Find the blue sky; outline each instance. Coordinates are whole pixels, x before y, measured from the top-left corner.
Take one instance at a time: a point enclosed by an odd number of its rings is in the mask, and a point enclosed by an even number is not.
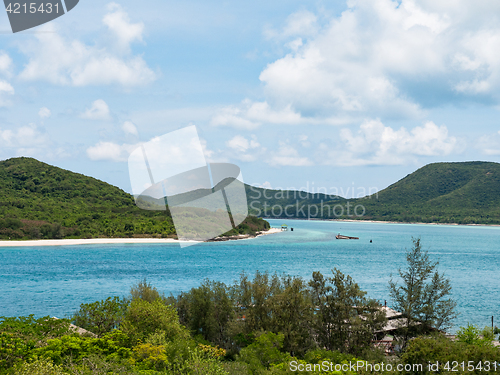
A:
[[[23,155],[104,180],[131,192],[126,157],[139,143],[191,124],[198,126],[208,160],[233,162],[241,167],[245,182],[274,188],[323,189],[349,197],[385,187],[426,164],[437,161],[500,160],[499,108],[500,84],[500,3],[494,0],[398,1],[383,0],[238,2],[192,1],[109,2],[81,0],[79,5],[63,17],[31,30],[12,35],[6,13],[0,15],[0,160]]]

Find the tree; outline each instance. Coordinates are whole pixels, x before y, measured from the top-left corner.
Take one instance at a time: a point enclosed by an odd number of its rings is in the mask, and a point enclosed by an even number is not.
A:
[[[493,346],[494,334],[494,330],[490,327],[486,327],[481,331],[476,326],[469,324],[465,327],[461,327],[456,333],[457,341],[466,343],[467,344],[483,346]]]
[[[257,271],[253,280],[249,280],[246,274],[242,274],[239,282],[233,288],[233,298],[235,307],[239,310],[237,319],[233,322],[232,329],[233,335],[241,345],[252,341],[247,339],[262,331],[284,334],[283,350],[290,352],[294,355],[302,354],[315,345],[311,331],[311,322],[313,318],[313,309],[307,285],[301,278],[287,275],[278,276],[277,274],[271,275]]]
[[[376,301],[366,298],[366,292],[362,291],[350,276],[346,276],[338,270],[334,269],[330,278],[326,278],[319,272],[314,272],[312,279],[309,283],[311,290],[312,300],[317,310],[314,326],[317,337],[318,345],[329,350],[337,350],[345,353],[358,354],[369,348],[375,332],[381,329],[386,321],[385,314]]]
[[[128,308],[120,327],[131,339],[134,344],[140,340],[143,341],[152,335],[160,333],[171,341],[179,337],[186,339],[190,336],[185,328],[180,325],[177,313],[174,307],[165,305],[160,299],[150,302],[140,299],[134,299]]]
[[[450,281],[437,271],[438,263],[430,260],[428,252],[422,250],[420,238],[412,238],[413,248],[406,252],[407,268],[397,270],[403,285],[399,285],[391,279],[388,284],[394,308],[402,313],[403,319],[400,324],[400,344],[404,350],[410,338],[434,328],[440,330],[449,329],[457,315],[456,310],[456,301],[451,298],[451,286]]]
[[[447,374],[456,374],[461,373],[474,374],[497,373],[495,370],[494,362],[500,362],[500,350],[492,345],[485,345],[474,343],[470,344],[456,340],[451,340],[440,333],[428,336],[421,336],[409,341],[407,346],[400,359],[400,363],[409,365],[405,371],[401,371],[400,375],[404,375]],[[439,364],[439,368],[429,368],[428,364]],[[465,371],[460,367],[462,363],[465,363]],[[473,363],[473,368],[466,367]],[[417,366],[422,366],[419,370]]]
[[[299,355],[304,355],[306,351],[316,346],[315,345],[311,327],[314,314],[314,307],[312,304],[307,284],[302,278],[285,275],[280,278],[281,284],[281,292],[273,296],[272,302],[273,310],[273,320],[274,332],[280,332],[284,334],[283,349],[287,352],[294,356]]]
[[[160,299],[165,302],[166,298],[164,294],[159,292],[145,277],[144,279],[133,285],[130,290],[130,295],[132,300],[139,299],[149,302],[153,302],[158,299]]]
[[[126,302],[115,296],[114,298],[109,297],[105,300],[97,301],[93,303],[79,305],[81,309],[74,314],[72,320],[74,324],[91,332],[100,337],[116,328],[118,328],[122,319],[127,306]]]
[[[180,294],[178,305],[185,307],[178,310],[180,317],[180,321],[187,326],[194,335],[200,335],[206,340],[214,344],[227,348],[231,347],[231,340],[227,332],[228,324],[234,319],[234,308],[228,292],[228,288],[224,283],[206,280],[200,287],[191,289],[190,293]]]

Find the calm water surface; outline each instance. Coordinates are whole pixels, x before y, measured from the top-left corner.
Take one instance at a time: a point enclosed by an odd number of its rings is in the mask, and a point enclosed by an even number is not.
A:
[[[114,295],[123,296],[127,294],[131,285],[145,277],[159,289],[167,294],[185,291],[197,286],[206,278],[231,283],[244,271],[251,274],[257,270],[292,274],[309,279],[314,270],[326,274],[335,267],[348,274],[373,298],[390,301],[387,286],[392,274],[395,278],[399,267],[405,267],[405,249],[412,247],[411,237],[421,237],[424,249],[428,250],[432,258],[440,261],[439,269],[450,278],[460,314],[455,326],[464,325],[469,322],[482,326],[491,324],[491,315],[500,324],[500,227],[482,227],[303,221],[286,221],[295,230],[246,240],[217,243],[206,243],[181,249],[177,244],[161,245],[93,245],[77,246],[0,248],[0,316],[45,315],[64,317],[75,311],[81,303],[91,302]],[[335,234],[339,233],[361,237],[358,241],[335,240]],[[280,226],[284,221],[270,220],[272,226]]]

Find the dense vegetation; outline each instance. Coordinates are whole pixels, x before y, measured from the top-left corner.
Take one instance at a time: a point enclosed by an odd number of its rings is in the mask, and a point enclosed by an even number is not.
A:
[[[366,208],[366,219],[394,220],[409,222],[433,222],[471,224],[477,223],[490,224],[500,224],[500,164],[489,162],[463,162],[461,163],[436,163],[425,166],[378,193],[378,195],[363,199],[354,200],[353,204],[363,204]]]
[[[132,196],[115,187],[95,179],[48,165],[29,158],[15,158],[0,162],[0,239],[123,237],[177,237],[169,211],[150,211],[138,209]],[[500,164],[488,162],[466,162],[462,163],[438,163],[427,165],[378,193],[365,198],[347,199],[332,195],[283,190],[272,190],[246,186],[250,213],[259,217],[287,218],[359,219],[410,222],[477,224],[500,224]],[[249,216],[243,223],[224,235],[250,234],[269,228],[268,222]]]
[[[303,192],[291,191],[268,190],[257,188],[249,188],[249,202],[252,212],[262,217],[344,219],[353,219],[412,222],[473,224],[500,224],[500,164],[491,162],[461,162],[459,163],[436,163],[427,165],[377,193],[364,198],[349,199],[323,194],[307,194]]]
[[[89,332],[76,333],[69,320],[58,320],[48,317],[36,319],[32,316],[17,318],[0,317],[0,374],[54,375],[65,374],[174,374],[205,375],[340,374],[425,374],[429,373],[452,374],[454,363],[474,364],[473,374],[500,373],[500,366],[494,371],[494,361],[500,361],[500,350],[492,345],[493,331],[486,329],[481,332],[473,325],[460,329],[454,342],[441,334],[422,335],[410,340],[405,350],[397,356],[387,357],[371,344],[375,333],[385,322],[385,318],[351,278],[335,270],[329,278],[315,272],[309,284],[298,278],[257,273],[252,281],[245,274],[232,287],[216,282],[206,281],[199,287],[177,297],[166,297],[145,280],[132,287],[130,295],[126,298],[117,297],[82,305],[70,320]],[[381,363],[392,366],[392,371],[380,371]],[[428,363],[440,364],[429,372]]]
[[[118,188],[93,178],[48,165],[31,158],[15,158],[0,162],[0,239],[90,238],[97,237],[177,237],[169,211],[149,211],[140,209],[134,204],[134,197]],[[226,235],[253,233],[269,228],[269,224],[261,219],[250,217]]]

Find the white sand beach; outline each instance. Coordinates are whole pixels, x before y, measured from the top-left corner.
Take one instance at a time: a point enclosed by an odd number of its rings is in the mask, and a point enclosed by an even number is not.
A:
[[[0,247],[23,247],[46,246],[59,246],[82,245],[111,244],[163,244],[170,243],[191,242],[195,243],[199,241],[181,241],[173,239],[145,238],[95,238],[91,239],[82,239],[38,240],[24,240],[20,241],[12,240],[6,240],[0,241]],[[281,229],[277,228],[271,228],[269,231],[261,232],[256,237],[281,232]],[[235,240],[238,238],[231,238],[231,240]],[[245,237],[245,239],[250,239],[252,238]]]
[[[259,232],[259,235],[258,233],[257,237],[260,236],[267,235],[271,234],[280,233],[282,232],[281,228],[271,228],[267,231],[263,232]]]

